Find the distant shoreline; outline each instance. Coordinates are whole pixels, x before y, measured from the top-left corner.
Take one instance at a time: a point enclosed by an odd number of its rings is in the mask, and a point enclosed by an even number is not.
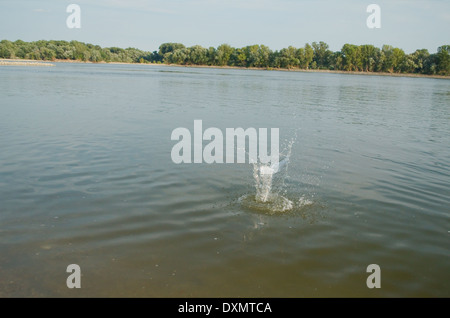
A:
[[[273,71],[293,72],[316,73],[344,74],[355,75],[385,76],[400,77],[426,78],[445,79],[450,79],[450,76],[440,75],[433,75],[410,73],[399,73],[377,72],[352,71],[332,70],[306,69],[293,68],[289,69],[281,68],[266,68],[250,67],[228,66],[204,65],[186,65],[176,64],[154,63],[137,63],[115,62],[96,62],[76,60],[59,60],[59,59],[48,61],[21,59],[0,59],[0,66],[56,66],[52,63],[64,63],[97,64],[137,65],[158,66],[170,66],[174,67],[197,68],[229,69],[248,70]]]
[[[405,77],[427,78],[446,79],[450,79],[450,76],[438,75],[417,74],[413,73],[399,73],[377,72],[352,71],[330,70],[308,69],[290,68],[292,69],[280,68],[266,68],[248,67],[226,66],[193,65],[166,64],[146,63],[152,65],[160,65],[181,67],[202,68],[230,69],[254,70],[269,71],[297,72],[314,73],[331,73],[338,74],[361,75],[382,76]],[[118,63],[121,64],[136,64],[141,65],[141,63]]]

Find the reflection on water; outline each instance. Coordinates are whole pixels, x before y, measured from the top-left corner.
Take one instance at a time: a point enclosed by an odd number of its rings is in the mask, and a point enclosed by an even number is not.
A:
[[[450,84],[448,80],[270,71],[195,69],[162,66],[67,64],[56,63],[52,68],[1,68],[0,76],[0,296],[171,297],[397,297],[450,297],[448,244],[449,232],[450,125]],[[202,119],[205,127],[230,128],[279,128],[282,155],[279,170],[259,164],[175,164],[170,160],[172,130],[178,127],[191,127],[195,119]],[[68,264],[79,264],[82,272],[82,289],[70,291],[66,286]],[[372,290],[365,286],[368,264],[381,265],[382,289]]]

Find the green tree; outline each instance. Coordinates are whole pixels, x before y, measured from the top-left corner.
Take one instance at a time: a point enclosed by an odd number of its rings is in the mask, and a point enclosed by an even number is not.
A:
[[[360,58],[360,54],[358,46],[351,44],[344,44],[344,45],[341,50],[342,58],[342,66],[345,71],[357,71],[361,69],[362,67],[361,59]]]
[[[86,50],[82,52],[81,55],[81,60],[85,62],[88,61],[90,61],[91,55],[90,51],[88,50]]]
[[[269,67],[276,68],[280,68],[280,52],[278,51],[272,51],[269,57]]]
[[[313,60],[314,56],[314,51],[311,45],[307,43],[306,42],[304,49],[304,59],[302,62],[302,68],[308,69]]]
[[[2,40],[0,43],[0,58],[11,58],[15,57],[15,45],[10,41],[6,40]]]
[[[234,49],[230,57],[230,65],[233,66],[237,66],[246,67],[247,65],[247,57],[245,48],[238,48]]]
[[[210,65],[217,65],[217,53],[215,48],[213,47],[209,47],[207,51],[207,64]]]
[[[126,50],[121,52],[124,52],[126,54],[126,58],[127,60],[131,60],[134,63],[139,63],[140,59],[144,57],[147,53],[140,50],[136,48],[130,48],[132,47],[125,49]],[[91,53],[96,49],[92,48],[91,51]]]
[[[313,62],[314,60],[317,64],[318,69],[327,69],[329,65],[329,59],[332,54],[332,53],[328,48],[330,47],[325,42],[321,41],[319,43],[315,42],[312,43],[312,47],[314,52]]]
[[[40,53],[41,59],[46,60],[54,60],[56,55],[55,51],[54,51],[50,49],[45,47],[41,47],[40,49]]]
[[[160,45],[158,54],[161,56],[163,61],[165,62],[166,56],[169,53],[173,53],[174,51],[184,49],[185,47],[183,44],[179,43],[164,43]]]
[[[77,60],[81,60],[86,61],[89,59],[90,55],[88,48],[85,43],[80,42],[76,41],[71,41],[70,44],[72,46],[74,54],[73,54],[75,59]],[[122,49],[116,48],[118,49],[116,50],[124,50]]]
[[[381,64],[379,68],[382,72],[388,72],[392,73],[394,70],[393,71],[394,65],[394,61],[393,52],[394,48],[392,46],[388,45],[383,45],[381,51],[382,53],[380,59]]]
[[[329,69],[334,70],[342,70],[343,68],[343,56],[341,51],[337,51],[332,54],[329,59]]]
[[[270,63],[272,51],[271,52],[270,48],[264,45],[260,45],[258,48],[258,56],[257,61],[256,63],[257,67],[261,67],[266,68],[270,66]]]
[[[312,47],[308,43],[302,48],[297,49],[295,56],[298,60],[298,66],[302,69],[308,69],[313,60],[314,56],[314,51]]]
[[[258,53],[259,45],[249,45],[251,46],[246,46],[243,50],[244,53],[246,57],[246,66],[249,67],[257,67],[258,57]]]
[[[280,50],[280,54],[279,59],[280,60],[279,64],[281,68],[286,68],[291,69],[289,68],[299,67],[300,63],[300,61],[297,57],[297,53],[298,53],[296,48],[292,46],[287,47],[289,48],[284,48]]]
[[[217,65],[222,66],[228,65],[229,62],[234,50],[230,45],[226,44],[222,44],[217,48],[216,53],[217,61]]]
[[[196,45],[189,48],[188,47],[187,54],[187,63],[197,65],[206,65],[208,61],[208,50],[199,45]]]
[[[444,46],[440,46],[437,50],[437,73],[441,75],[450,75],[450,45],[442,45]]]
[[[22,41],[23,40],[18,40],[14,42],[14,45],[16,49],[15,53],[16,57],[24,59],[26,55],[32,51],[32,46],[30,43]],[[1,43],[0,46],[1,48]]]
[[[411,54],[413,61],[415,65],[415,69],[412,71],[415,73],[423,73],[424,71],[424,65],[426,60],[429,56],[430,54],[427,49],[418,49],[413,53]]]
[[[405,53],[402,49],[396,48],[395,47],[392,51],[392,65],[393,71],[397,73],[401,72],[402,68],[402,65],[404,65]]]
[[[163,61],[163,57],[160,55],[159,54],[157,51],[153,51],[153,52],[148,54],[148,58],[150,62],[155,63],[161,63]]]
[[[362,70],[368,72],[373,72],[375,69],[376,65],[376,61],[379,54],[379,49],[372,45],[363,45],[359,46],[359,52]]]
[[[189,50],[186,48],[182,48],[180,49],[176,49],[176,50],[172,52],[168,52],[164,54],[164,61],[165,63],[174,64],[179,64],[183,65],[186,64],[192,64],[190,60],[189,54]]]
[[[415,63],[413,54],[407,54],[409,55],[405,55],[401,64],[400,67],[402,73],[414,73],[417,68],[417,64]]]
[[[96,49],[94,49],[91,51],[91,55],[89,59],[92,62],[99,62],[103,59],[102,58],[100,51]]]
[[[430,54],[425,60],[424,62],[423,71],[424,74],[433,75],[437,74],[438,70],[438,55],[436,54]]]

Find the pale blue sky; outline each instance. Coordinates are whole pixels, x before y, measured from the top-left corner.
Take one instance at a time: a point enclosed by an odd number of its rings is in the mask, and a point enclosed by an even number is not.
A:
[[[76,40],[106,46],[133,47],[151,51],[157,50],[160,44],[166,42],[179,42],[188,46],[199,44],[205,47],[212,46],[216,47],[223,43],[238,47],[254,44],[265,44],[275,51],[290,45],[301,47],[306,43],[323,41],[329,44],[331,50],[338,51],[344,43],[361,44],[373,44],[379,47],[386,43],[401,48],[410,53],[419,48],[425,48],[434,53],[439,45],[450,44],[450,0],[293,0],[68,0],[0,0],[0,39],[32,41],[41,39]],[[66,7],[72,3],[81,5],[81,29],[69,29],[66,25],[67,16]],[[371,2],[381,6],[381,29],[368,29],[365,21],[369,15],[365,10]]]

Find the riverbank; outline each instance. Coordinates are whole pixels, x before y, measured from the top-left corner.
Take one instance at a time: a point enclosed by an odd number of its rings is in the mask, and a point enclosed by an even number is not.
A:
[[[403,77],[429,78],[446,79],[450,79],[450,76],[438,75],[417,74],[413,73],[400,73],[378,72],[351,71],[331,70],[308,69],[290,68],[292,69],[278,68],[267,68],[247,67],[225,66],[194,65],[165,64],[147,63],[153,65],[162,65],[182,67],[201,68],[231,69],[244,69],[251,70],[274,71],[299,72],[312,73],[324,73],[358,75],[386,76]],[[139,63],[131,63],[134,64],[141,64]]]
[[[326,73],[358,75],[385,76],[405,77],[426,78],[450,79],[450,76],[436,75],[419,74],[411,73],[399,73],[379,72],[349,71],[333,70],[305,69],[293,68],[289,69],[281,68],[266,68],[250,67],[228,66],[204,65],[187,65],[175,64],[153,63],[136,63],[114,62],[92,62],[88,61],[86,62],[78,60],[55,60],[55,62],[68,63],[79,63],[102,64],[113,64],[124,65],[133,64],[137,65],[162,66],[183,67],[190,68],[202,68],[225,69],[253,70],[268,71],[278,71],[295,72],[318,73]]]
[[[167,66],[177,67],[196,68],[232,69],[247,70],[274,71],[296,72],[315,73],[324,73],[337,74],[358,75],[383,76],[405,77],[422,78],[450,79],[450,76],[438,75],[433,75],[410,73],[400,73],[378,72],[353,71],[331,70],[307,69],[292,68],[288,69],[282,68],[266,68],[250,67],[228,66],[204,65],[187,65],[175,64],[153,63],[137,63],[115,62],[107,62],[103,61],[99,62],[84,61],[78,60],[63,60],[57,59],[50,62],[63,63],[71,63],[94,64],[106,64],[129,65]],[[56,65],[47,61],[12,59],[0,59],[0,65],[27,66],[54,66]]]

